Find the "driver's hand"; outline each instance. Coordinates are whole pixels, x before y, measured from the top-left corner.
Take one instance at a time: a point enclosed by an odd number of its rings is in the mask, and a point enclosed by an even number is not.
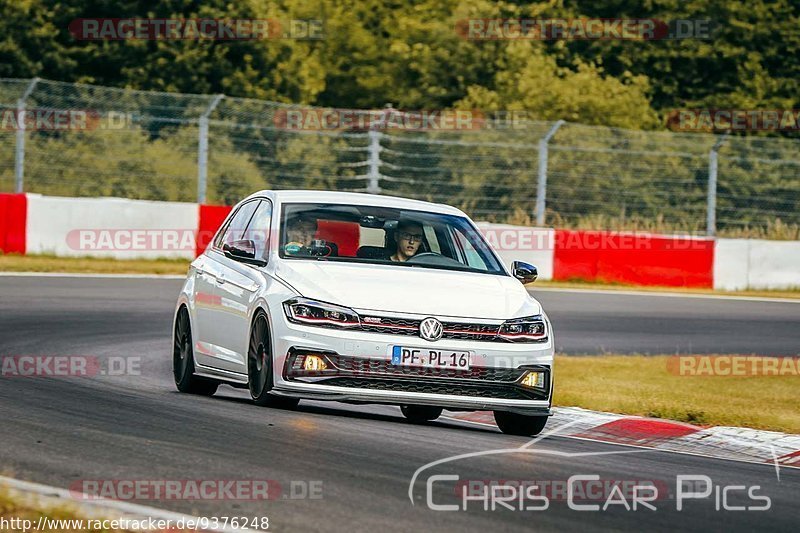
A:
[[[284,247],[284,252],[288,255],[294,256],[299,255],[308,255],[308,251],[306,247],[302,243],[295,241],[287,243]]]

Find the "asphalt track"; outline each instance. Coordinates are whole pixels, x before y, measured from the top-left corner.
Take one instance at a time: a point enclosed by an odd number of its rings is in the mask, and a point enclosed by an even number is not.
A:
[[[397,408],[302,402],[296,412],[254,407],[242,391],[224,387],[212,399],[177,394],[171,380],[170,321],[180,281],[42,277],[0,277],[0,355],[81,355],[140,358],[140,370],[133,375],[62,378],[0,377],[0,410],[3,422],[0,468],[18,478],[67,488],[82,480],[203,480],[274,479],[273,501],[217,500],[137,500],[141,504],[204,516],[269,516],[271,531],[367,531],[630,530],[791,531],[800,523],[800,471],[757,465],[637,449],[550,436],[527,447],[528,453],[506,453],[464,458],[423,470],[413,487],[414,506],[409,499],[409,484],[416,470],[433,461],[460,454],[520,447],[529,439],[502,435],[496,430],[443,420],[424,427],[405,424]],[[574,354],[607,351],[654,353],[719,352],[797,354],[798,304],[541,291],[537,296],[545,303],[559,336],[559,347]],[[482,501],[469,502],[467,511],[434,511],[428,508],[426,482],[431,474],[458,475],[460,480],[530,480],[563,483],[572,475],[597,475],[605,481],[654,481],[661,489],[655,512],[644,507],[632,512],[619,505],[598,512],[574,511],[555,494],[546,510],[484,510]],[[688,501],[680,512],[674,497],[677,474],[705,474],[717,485],[760,486],[755,492],[772,500],[768,511],[720,511],[714,498]],[[435,504],[459,504],[453,481],[437,481],[431,494]],[[738,492],[727,503],[734,505],[763,505]],[[320,498],[303,498],[303,486],[321,487]]]
[[[800,301],[771,301],[764,299],[690,296],[667,293],[663,295],[641,292],[538,290],[531,291],[540,300],[551,318],[555,330],[557,351],[570,354],[620,353],[659,354],[746,354],[784,356],[800,356]]]

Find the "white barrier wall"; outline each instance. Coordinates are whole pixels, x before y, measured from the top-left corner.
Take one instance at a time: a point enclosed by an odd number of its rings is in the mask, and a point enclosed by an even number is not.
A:
[[[724,290],[761,289],[781,289],[800,288],[800,241],[777,241],[746,239],[717,239],[715,247],[714,274],[714,288]]]
[[[476,222],[477,227],[498,254],[505,265],[510,268],[511,263],[516,260],[527,262],[537,267],[539,279],[548,280],[553,278],[553,268],[555,230],[547,228],[535,228],[483,222]]]
[[[748,272],[749,246],[746,239],[718,239],[715,244],[714,255],[714,270],[713,274],[714,288],[722,290],[743,290],[747,288],[748,282]]]
[[[200,205],[188,203],[134,200],[115,198],[64,198],[27,194],[27,213],[25,243],[26,252],[32,254],[50,254],[58,256],[89,256],[125,259],[165,258],[193,259],[196,253],[196,236],[200,223]],[[722,290],[800,288],[800,241],[776,241],[745,239],[717,239],[714,246],[713,287]],[[478,227],[507,267],[516,259],[538,266],[540,280],[553,279],[556,230],[480,222]]]
[[[82,256],[111,257],[120,259],[179,258],[193,259],[195,255],[195,237],[199,223],[198,204],[187,203],[134,200],[115,198],[63,198],[27,194],[27,254],[51,254],[59,256]]]

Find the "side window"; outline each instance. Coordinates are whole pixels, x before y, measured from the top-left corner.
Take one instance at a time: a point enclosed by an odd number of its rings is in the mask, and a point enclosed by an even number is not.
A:
[[[246,229],[259,203],[259,200],[254,200],[241,206],[230,220],[226,228],[220,234],[214,244],[215,248],[221,248],[223,244],[242,239]]]
[[[454,235],[458,246],[461,250],[463,254],[468,266],[474,267],[483,270],[487,270],[487,266],[481,256],[468,239],[463,234],[460,230],[454,230]]]
[[[424,229],[425,236],[431,252],[442,253],[441,250],[436,233],[433,227],[425,224]]]
[[[262,200],[246,229],[246,235],[244,238],[253,240],[255,245],[255,258],[260,259],[267,260],[269,249],[272,209],[272,205],[270,201],[266,200]]]

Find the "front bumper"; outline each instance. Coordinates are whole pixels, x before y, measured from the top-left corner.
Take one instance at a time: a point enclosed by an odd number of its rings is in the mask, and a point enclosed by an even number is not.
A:
[[[437,406],[452,410],[495,410],[516,412],[521,414],[551,416],[550,401],[528,401],[524,402],[486,398],[480,399],[446,395],[397,392],[389,392],[355,389],[349,389],[333,390],[329,387],[304,384],[301,386],[291,385],[274,388],[271,392],[276,395],[302,398],[315,400],[336,401],[354,403],[367,403],[397,405],[416,405]]]
[[[421,338],[379,334],[367,332],[323,329],[282,322],[275,330],[275,394],[313,399],[365,403],[432,405],[455,410],[503,410],[527,414],[550,415],[553,349],[552,338],[546,343],[538,344],[495,343],[457,340],[426,341]],[[416,369],[391,365],[389,354],[393,345],[470,351],[472,355],[472,370],[464,372],[449,370]],[[296,356],[305,353],[324,354],[335,372],[309,373],[292,371]],[[528,369],[546,373],[546,388],[533,390],[520,386],[519,381]]]

